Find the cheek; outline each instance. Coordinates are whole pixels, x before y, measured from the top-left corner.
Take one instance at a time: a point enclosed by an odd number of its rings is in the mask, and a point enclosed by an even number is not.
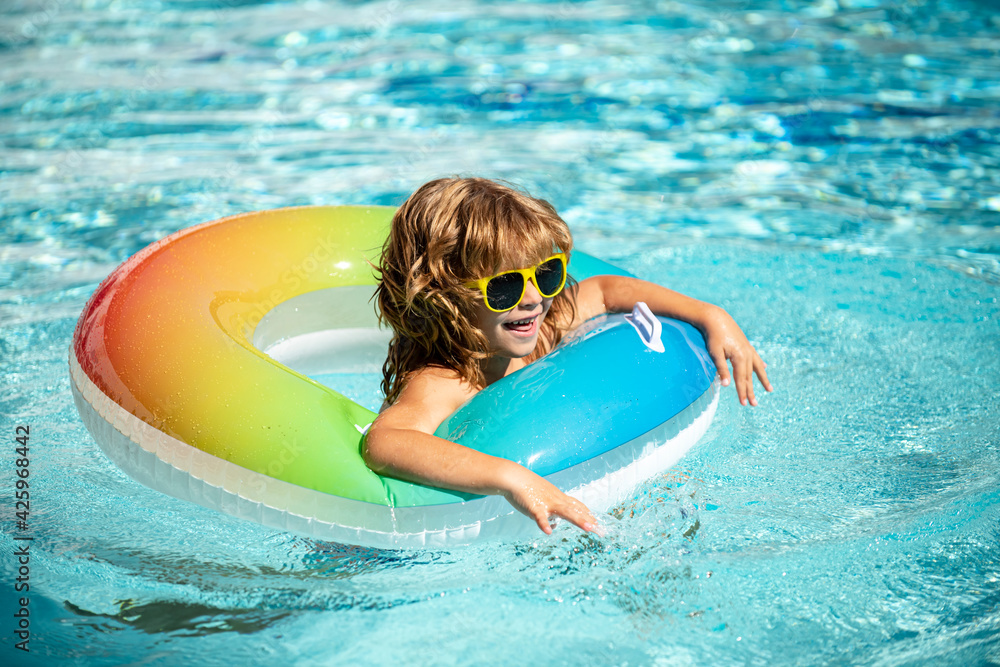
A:
[[[480,330],[488,335],[489,331],[497,326],[500,318],[498,314],[491,311],[481,304],[476,306],[476,325]]]

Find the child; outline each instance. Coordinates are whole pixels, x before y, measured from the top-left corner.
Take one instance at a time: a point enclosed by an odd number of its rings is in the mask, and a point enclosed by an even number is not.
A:
[[[766,390],[771,391],[763,362],[736,323],[724,310],[641,280],[614,276],[596,276],[577,283],[566,277],[566,264],[573,245],[568,227],[550,204],[484,178],[454,178],[431,181],[420,188],[397,210],[381,257],[380,280],[376,293],[380,318],[394,329],[382,380],[387,402],[366,435],[363,455],[368,466],[377,472],[425,484],[479,494],[501,494],[518,510],[535,520],[542,532],[551,533],[550,517],[562,517],[588,532],[599,528],[589,509],[538,475],[511,461],[484,454],[432,435],[439,425],[478,391],[550,352],[566,332],[592,317],[607,312],[629,312],[637,301],[645,301],[654,312],[689,322],[702,331],[724,386],[733,378],[741,404],[757,405],[753,387],[754,372]],[[732,361],[732,377],[725,360]]]

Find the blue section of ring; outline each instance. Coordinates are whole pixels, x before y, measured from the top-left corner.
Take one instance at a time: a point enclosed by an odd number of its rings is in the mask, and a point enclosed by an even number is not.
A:
[[[436,434],[480,451],[513,460],[544,476],[601,455],[657,427],[687,408],[707,391],[717,372],[707,352],[701,334],[692,325],[661,317],[663,353],[646,348],[636,330],[620,315],[601,316],[584,324],[550,355],[491,385],[488,391],[482,391],[443,423]]]
[[[623,276],[634,277],[634,275],[620,268],[593,256],[580,251],[573,251],[570,257],[570,261],[568,267],[568,272],[570,276],[578,280],[598,275],[619,275]]]

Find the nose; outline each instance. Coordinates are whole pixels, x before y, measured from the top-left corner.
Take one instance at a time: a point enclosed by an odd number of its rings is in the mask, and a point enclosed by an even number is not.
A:
[[[526,284],[524,294],[519,304],[520,307],[524,309],[532,309],[537,305],[541,303],[543,298],[540,294],[535,284],[533,279],[529,279]]]

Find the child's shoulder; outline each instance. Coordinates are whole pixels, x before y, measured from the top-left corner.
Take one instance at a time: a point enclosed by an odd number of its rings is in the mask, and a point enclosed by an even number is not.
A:
[[[451,389],[466,388],[474,394],[475,391],[461,376],[458,372],[452,369],[436,365],[428,365],[420,368],[413,372],[407,379],[407,387],[413,386],[447,390]]]
[[[394,412],[407,413],[410,419],[418,418],[422,421],[439,423],[469,400],[478,390],[464,380],[456,371],[438,366],[425,366],[413,372],[408,378],[399,396],[393,404],[383,408],[383,412],[390,410]]]

